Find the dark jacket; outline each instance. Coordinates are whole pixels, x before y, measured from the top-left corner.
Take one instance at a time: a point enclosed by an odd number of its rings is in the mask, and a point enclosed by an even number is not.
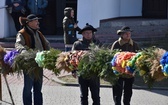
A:
[[[74,10],[71,8],[66,8],[64,11],[64,16],[65,16],[63,20],[63,24],[64,38],[64,43],[67,44],[72,44],[76,41],[77,41],[76,31],[80,31],[80,28],[79,27],[75,28],[74,27],[75,22],[73,18],[69,15],[71,15],[71,10]]]
[[[96,45],[101,45],[100,41],[98,39],[94,38],[92,40],[88,40],[83,37],[84,38],[77,40],[79,41],[74,42],[73,46],[72,47],[72,51],[75,50],[90,50],[89,47],[91,43],[94,43]],[[72,73],[76,73],[76,70],[73,70]]]
[[[140,49],[139,48],[138,44],[131,39],[130,39],[129,43],[124,43],[122,39],[120,37],[118,40],[113,43],[111,48],[112,50],[115,49],[119,49],[123,51],[138,52],[136,51]]]
[[[96,45],[100,45],[101,44],[99,40],[94,38],[93,37],[93,41],[92,39],[91,41],[84,38],[82,39],[80,39],[73,44],[72,49],[73,50],[89,50],[89,47],[91,43],[94,43]]]
[[[6,5],[8,5],[8,7],[12,7],[12,12],[25,12],[26,1],[24,0],[6,0]],[[14,5],[12,4],[17,3],[20,5],[18,7],[14,7]]]
[[[48,0],[37,0],[37,3],[36,0],[28,0],[28,1],[27,5],[29,9],[31,14],[36,14],[34,15],[42,16],[46,14],[46,8],[48,5]]]

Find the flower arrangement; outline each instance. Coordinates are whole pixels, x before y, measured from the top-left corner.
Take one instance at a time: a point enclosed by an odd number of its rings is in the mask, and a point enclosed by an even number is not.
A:
[[[150,71],[150,73],[152,77],[155,81],[160,81],[164,79],[166,78],[164,77],[166,77],[162,71],[161,65],[159,64],[161,64],[160,61],[162,57],[166,52],[166,50],[159,48],[155,48],[154,52],[156,56],[155,55],[155,59],[152,60],[152,65]]]
[[[59,55],[59,56],[56,63],[56,68],[60,70],[64,70],[68,72],[70,72],[74,70],[77,70],[78,66],[79,63],[81,58],[88,52],[86,51],[71,51],[67,52],[63,52],[60,54]]]
[[[161,69],[160,65],[159,60],[161,57],[161,55],[165,53],[165,50],[159,48],[153,47],[149,47],[151,48],[147,48],[140,51],[141,53],[139,57],[137,58],[136,63],[135,62],[137,68],[137,72],[139,72],[139,75],[143,77],[144,81],[148,86],[150,88],[152,87],[155,81],[160,81],[165,78],[162,72],[161,73]]]
[[[21,53],[16,56],[12,65],[12,70],[17,73],[20,74],[23,72],[21,71],[28,73],[30,75],[34,75],[36,79],[37,78],[39,77],[38,73],[39,75],[39,70],[42,70],[42,68],[38,66],[38,65],[35,60],[36,54],[38,52],[32,49],[28,49],[30,50],[27,50]]]
[[[96,75],[97,76],[98,76],[111,83],[114,84],[117,79],[116,75],[113,72],[111,68],[110,60],[111,60],[116,52],[118,52],[118,50],[113,50],[113,51],[109,49],[103,48],[98,48],[97,46],[91,45],[90,50],[80,61],[78,67],[78,75],[80,75],[84,78],[89,78]]]
[[[134,66],[133,64],[135,61],[135,57],[133,60],[132,58],[137,54],[133,52],[119,52],[115,54],[113,59],[111,60],[112,68],[115,74],[118,75],[122,76],[131,77],[133,76],[134,70],[136,68],[132,67]]]
[[[168,77],[168,52],[165,52],[165,53],[160,60],[160,64],[162,65],[160,65],[163,73],[164,75],[164,76]]]
[[[143,78],[145,83],[151,88],[153,85],[155,81],[160,81],[167,77],[168,77],[168,52],[167,52],[163,49],[154,47],[146,48],[141,50],[137,53],[129,52],[122,52],[119,50],[112,50],[105,48],[101,48],[95,45],[91,45],[90,50],[84,51],[77,51],[61,52],[60,50],[54,49],[53,48],[48,51],[41,51],[41,52],[31,49],[29,49],[21,53],[20,53],[15,50],[9,51],[5,51],[3,47],[0,46],[0,61],[1,73],[6,74],[15,72],[19,74],[23,73],[21,72],[26,72],[31,75],[33,74],[37,79],[39,70],[42,70],[42,68],[45,68],[52,71],[57,75],[61,72],[59,71],[64,70],[68,72],[72,72],[73,70],[77,70],[78,75],[82,76],[84,78],[90,78],[93,76],[97,76],[111,83],[112,84],[116,83],[115,82],[120,76],[129,78],[130,77],[134,76],[135,72],[138,72],[141,77]]]
[[[58,70],[56,66],[56,64],[55,66],[59,53],[60,55],[61,51],[57,49],[52,49],[54,48],[50,49],[49,51],[45,51],[37,52],[36,55],[35,60],[39,67],[45,68],[54,72],[55,75],[58,75],[60,72],[59,68]]]
[[[11,50],[13,51],[9,51],[5,54],[4,58],[4,62],[10,66],[11,67],[13,63],[16,56],[17,54],[18,56],[19,52],[15,50]]]
[[[6,74],[5,75],[13,72],[10,66],[11,65],[6,64],[4,61],[4,56],[5,56],[7,52],[1,45],[0,47],[0,69],[2,74]]]
[[[55,65],[57,69],[62,70],[64,70],[68,72],[72,71],[69,67],[69,66],[66,61],[67,58],[70,52],[63,52],[59,54]]]
[[[136,64],[135,64],[137,59],[141,56],[141,52],[137,53],[133,56],[132,57],[130,60],[129,59],[126,65],[126,70],[128,70],[128,72],[132,74],[135,73],[136,68]]]

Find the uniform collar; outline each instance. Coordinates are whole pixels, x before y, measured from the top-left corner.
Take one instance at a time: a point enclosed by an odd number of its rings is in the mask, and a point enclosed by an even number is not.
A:
[[[128,43],[133,46],[133,40],[131,39],[130,38],[129,42],[125,42],[122,38],[119,38],[118,41],[121,46],[127,43]]]

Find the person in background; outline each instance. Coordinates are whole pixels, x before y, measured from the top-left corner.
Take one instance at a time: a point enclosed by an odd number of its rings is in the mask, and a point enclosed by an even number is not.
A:
[[[6,4],[8,7],[10,13],[13,19],[15,25],[16,31],[19,31],[21,28],[19,21],[19,17],[21,16],[25,16],[26,14],[26,7],[25,9],[26,4],[26,0],[6,0]]]
[[[130,105],[130,103],[132,95],[132,86],[134,81],[134,77],[128,78],[123,77],[119,77],[119,78],[115,85],[112,86],[113,92],[113,98],[115,105],[121,105],[121,100],[123,89],[124,91],[123,101],[124,105]],[[119,39],[115,41],[112,45],[111,50],[116,49],[120,49],[122,51],[126,51],[135,52],[140,49],[139,48],[138,44],[132,40],[131,35],[132,30],[128,26],[124,26],[119,30],[117,32],[118,36],[119,34]]]
[[[27,7],[30,13],[30,14],[34,14],[38,17],[42,19],[39,20],[40,24],[40,30],[42,33],[45,29],[44,21],[46,14],[46,9],[48,5],[48,0],[27,0]]]
[[[91,79],[86,79],[81,76],[79,76],[78,78],[78,82],[80,87],[81,96],[80,94],[81,100],[81,105],[88,105],[88,89],[90,88],[92,100],[93,100],[93,105],[100,105],[100,98],[99,94],[100,88],[100,78],[96,76],[89,78]],[[101,42],[94,37],[94,32],[98,31],[92,26],[88,24],[86,24],[86,25],[83,29],[79,31],[79,34],[82,34],[83,38],[81,40],[79,39],[78,41],[74,42],[74,43],[72,47],[72,51],[75,50],[89,50],[89,47],[91,43],[93,43],[97,45],[101,44],[99,43]],[[73,76],[76,77],[76,72],[75,69],[72,73]]]
[[[31,14],[26,17],[21,17],[19,18],[20,22],[23,27],[20,31],[18,31],[16,39],[15,47],[18,51],[22,53],[23,52],[27,51],[28,49],[39,50],[37,51],[49,50],[50,48],[50,44],[44,36],[39,30],[39,21],[37,20],[41,19],[35,16],[37,15]],[[24,76],[24,80],[23,95],[23,104],[26,105],[32,105],[32,93],[31,91],[33,87],[33,89],[34,105],[41,105],[43,104],[42,91],[41,93],[42,88],[43,78],[43,70],[42,67],[40,71],[39,69],[39,77],[38,81],[37,78],[35,79],[34,75],[30,75],[26,72],[23,72]]]
[[[63,25],[64,37],[65,51],[70,51],[72,47],[72,44],[76,41],[77,41],[76,31],[80,31],[81,29],[78,27],[77,22],[74,21],[74,9],[70,7],[66,7],[64,10],[64,16],[65,16],[63,20]]]

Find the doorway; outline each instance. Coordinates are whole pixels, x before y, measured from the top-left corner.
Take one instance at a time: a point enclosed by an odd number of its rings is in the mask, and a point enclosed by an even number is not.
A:
[[[55,15],[56,11],[55,4],[56,4],[56,0],[48,0],[48,5],[46,9],[46,17],[45,15],[44,19],[43,23],[44,21],[44,26],[45,26],[43,31],[44,35],[56,35],[56,13]]]
[[[168,1],[166,0],[143,0],[143,1],[142,16],[146,18],[168,18],[167,15],[168,14],[167,11],[168,5]]]
[[[64,17],[64,8],[67,7],[73,7],[75,10],[75,19],[76,21],[77,13],[77,0],[48,0],[48,7],[46,9],[46,17],[44,18],[45,30],[43,30],[43,33],[46,35],[63,35],[62,21]]]
[[[65,7],[69,7],[69,6],[74,8],[75,10],[75,19],[76,21],[77,11],[77,0],[48,0],[48,5],[46,9],[46,17],[44,19],[45,30],[43,30],[44,35],[63,35],[62,21],[64,17],[64,9]]]

